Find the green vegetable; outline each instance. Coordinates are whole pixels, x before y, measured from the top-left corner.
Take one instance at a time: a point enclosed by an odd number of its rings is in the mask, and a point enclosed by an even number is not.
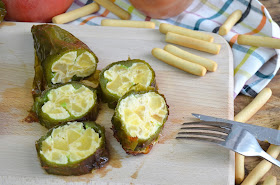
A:
[[[7,13],[6,8],[4,3],[0,0],[0,23],[4,20],[4,16],[5,17]]]
[[[94,169],[102,168],[109,159],[108,156],[108,152],[106,148],[105,131],[103,127],[99,125],[94,122],[69,122],[62,125],[54,127],[53,129],[49,130],[47,134],[39,139],[35,144],[37,152],[38,157],[40,158],[41,166],[45,169],[47,173],[52,174],[69,176],[70,175],[80,175],[90,173]]]
[[[168,107],[164,98],[164,97],[157,92],[153,90],[142,91],[138,91],[132,90],[126,94],[119,100],[112,119],[113,130],[115,138],[120,142],[124,150],[129,154],[138,155],[136,154],[145,153],[143,154],[149,153],[152,147],[157,141],[165,123],[167,119],[168,115]]]
[[[33,106],[33,110],[38,117],[41,124],[47,128],[51,128],[56,125],[70,121],[79,120],[90,120],[94,121],[97,117],[98,111],[99,109],[97,95],[97,91],[90,87],[84,85],[78,82],[71,82],[62,85],[58,85],[54,87],[43,92],[40,96],[36,97]]]
[[[104,68],[100,74],[100,87],[102,91],[102,101],[107,102],[110,108],[115,108],[118,100],[126,93],[131,90],[140,86],[144,88],[151,86],[155,87],[156,83],[155,82],[155,72],[148,63],[142,60],[136,59],[132,59],[134,60],[128,59],[130,60],[116,62],[111,64]]]
[[[95,72],[98,61],[98,59],[95,55],[89,48],[89,47],[77,38],[67,31],[55,25],[45,24],[40,25],[33,25],[31,29],[32,35],[34,40],[35,58],[35,74],[33,88],[33,92],[35,95],[35,97],[43,90],[56,84],[66,83],[72,81],[78,81],[93,74]]]

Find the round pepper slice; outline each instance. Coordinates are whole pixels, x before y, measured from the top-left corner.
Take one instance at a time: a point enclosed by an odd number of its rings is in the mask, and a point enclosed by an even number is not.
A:
[[[109,159],[108,156],[108,152],[106,148],[105,131],[103,127],[99,125],[94,122],[69,122],[62,125],[57,126],[48,131],[46,135],[41,137],[35,144],[37,152],[38,157],[40,158],[41,166],[45,169],[47,173],[66,176],[71,175],[80,175],[90,173],[94,169],[102,168]]]
[[[100,74],[100,87],[102,91],[102,100],[109,105],[110,108],[115,108],[118,100],[120,98],[126,93],[131,90],[140,86],[144,88],[151,86],[156,87],[155,78],[155,72],[148,63],[142,60],[136,59],[132,59],[134,60],[128,59],[130,60],[116,62],[111,64],[104,68]]]
[[[51,128],[56,125],[70,121],[79,120],[90,120],[94,121],[97,117],[98,111],[98,106],[97,91],[90,87],[84,85],[78,82],[71,82],[63,85],[57,86],[43,92],[40,96],[35,99],[33,106],[33,110],[37,115],[41,124],[47,128]]]
[[[167,119],[168,115],[168,106],[163,96],[157,92],[153,90],[143,91],[135,91],[133,90],[124,95],[118,102],[117,106],[114,113],[112,120],[114,136],[121,144],[124,150],[129,154],[138,155],[136,154],[145,153],[143,154],[149,153],[152,147],[157,141],[165,123]]]

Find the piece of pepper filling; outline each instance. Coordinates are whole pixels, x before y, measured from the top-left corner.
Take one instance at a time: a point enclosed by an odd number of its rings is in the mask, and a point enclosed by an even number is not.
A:
[[[96,67],[96,61],[93,55],[87,51],[77,56],[77,51],[72,51],[65,54],[61,57],[57,61],[53,63],[51,70],[54,75],[52,79],[51,80],[53,84],[70,82],[73,76],[82,77],[86,77],[90,75],[95,71]]]
[[[163,124],[168,112],[167,106],[165,101],[163,97],[158,94],[154,92],[149,92],[144,94],[132,94],[124,99],[121,100],[117,110],[121,117],[122,122],[123,126],[129,134],[133,137],[137,137],[140,139],[149,139],[152,135],[156,133],[159,128]]]
[[[93,154],[94,154],[97,149],[101,143],[101,139],[98,133],[96,133],[94,129],[90,128],[84,128],[83,123],[81,122],[68,122],[66,125],[55,128],[52,132],[50,136],[45,139],[42,143],[42,148],[41,146],[40,154],[44,156],[48,161],[58,164],[66,164],[84,159]]]
[[[88,88],[82,85],[80,88],[76,89],[70,84],[68,84],[55,89],[50,90],[50,91],[47,96],[48,97],[48,101],[43,104],[42,108],[42,112],[46,114],[51,118],[57,120],[61,120],[69,118],[70,116],[79,117],[87,113],[91,107],[93,107],[96,102],[95,97],[96,96],[93,91],[92,91]]]
[[[143,85],[141,86],[147,87],[150,85],[152,78],[152,72],[148,66],[146,64],[142,63],[134,63],[129,67],[127,67],[123,65],[119,64],[117,64],[113,66],[104,72],[104,77],[109,81],[106,85],[106,87],[110,93],[118,95],[120,97],[130,90],[133,85],[138,84]]]

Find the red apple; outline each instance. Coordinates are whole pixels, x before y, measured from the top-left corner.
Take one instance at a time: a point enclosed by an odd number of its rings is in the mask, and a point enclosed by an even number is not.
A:
[[[50,22],[52,18],[53,17],[59,14],[63,13],[70,7],[74,0],[1,0],[5,3],[7,11],[7,16],[6,14],[5,20],[24,22]]]

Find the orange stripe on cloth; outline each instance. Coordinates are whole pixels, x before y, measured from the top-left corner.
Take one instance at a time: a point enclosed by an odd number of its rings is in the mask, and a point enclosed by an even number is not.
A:
[[[96,17],[100,17],[98,16],[93,16],[89,17],[81,22],[80,25],[84,25],[85,24],[91,20]],[[100,16],[102,17],[106,17],[109,13],[110,12],[106,9]]]
[[[261,9],[263,13],[262,19],[260,23],[257,27],[257,28],[251,31],[252,32],[245,33],[245,35],[252,35],[257,33],[260,32],[265,25],[266,24],[266,20],[267,20],[264,12],[264,8],[265,8],[262,4]],[[239,34],[237,34],[233,36],[229,42],[230,46],[232,46],[236,41]]]
[[[80,25],[84,25],[85,24],[92,19],[96,17],[100,17],[98,16],[93,16],[89,17],[80,23]],[[110,12],[106,9],[100,16],[102,17],[106,17],[109,13]],[[114,0],[109,0],[114,3],[116,1]]]

